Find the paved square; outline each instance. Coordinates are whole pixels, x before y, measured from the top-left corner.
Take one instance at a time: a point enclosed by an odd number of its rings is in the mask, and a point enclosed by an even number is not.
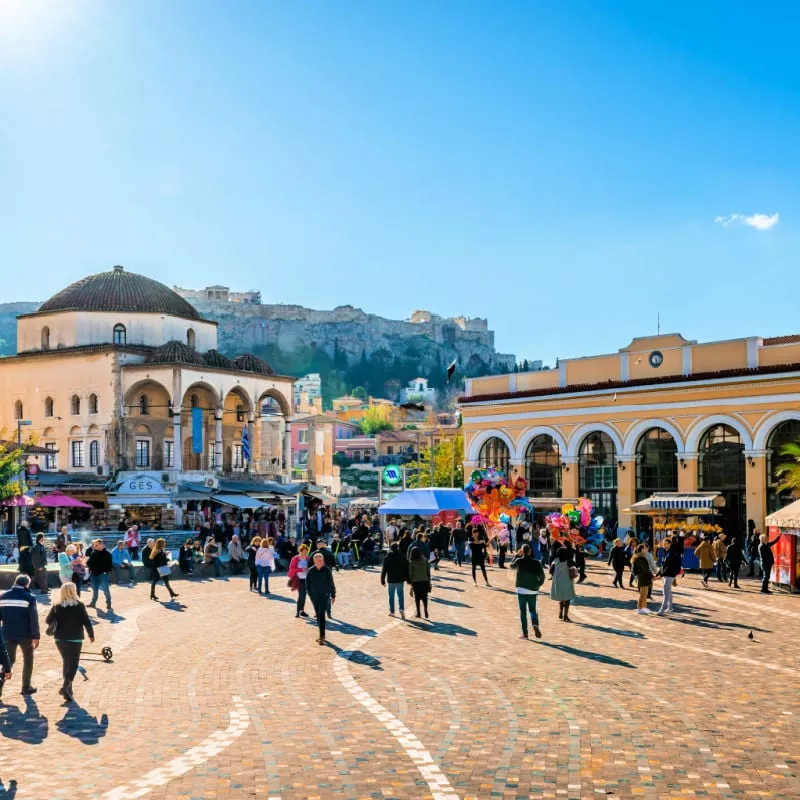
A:
[[[257,798],[291,800],[338,798],[460,798],[799,798],[800,707],[798,687],[800,605],[794,596],[761,596],[751,581],[738,593],[719,583],[704,591],[695,575],[680,580],[675,596],[678,612],[671,617],[636,616],[634,592],[613,590],[604,566],[592,566],[588,583],[579,586],[571,625],[559,622],[556,602],[539,597],[543,640],[521,641],[512,571],[491,570],[492,589],[474,588],[467,570],[445,565],[435,576],[430,621],[391,619],[376,571],[337,573],[338,596],[327,648],[315,644],[315,628],[294,616],[294,601],[284,579],[273,577],[270,599],[247,592],[247,579],[176,583],[182,605],[172,607],[148,601],[148,587],[113,588],[116,617],[98,616],[97,645],[113,647],[113,663],[85,656],[86,675],[75,680],[76,706],[63,707],[58,696],[59,663],[52,640],[45,640],[37,654],[34,682],[40,691],[26,702],[19,694],[19,672],[6,687],[0,714],[0,797],[20,800]]]

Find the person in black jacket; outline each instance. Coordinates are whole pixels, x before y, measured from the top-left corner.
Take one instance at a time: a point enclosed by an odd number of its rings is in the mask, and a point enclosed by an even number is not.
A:
[[[2,696],[2,692],[5,681],[12,677],[12,667],[6,647],[2,632],[0,628],[0,699]]]
[[[738,579],[743,559],[743,556],[739,538],[732,539],[727,548],[725,559],[728,569],[728,585],[738,589],[739,588]]]
[[[672,588],[676,577],[680,575],[682,568],[681,542],[676,538],[664,542],[666,553],[659,572],[663,580],[663,597],[661,606],[657,614],[662,615],[673,612],[672,595]]]
[[[180,549],[178,559],[180,569],[183,574],[192,576],[194,567],[193,546],[191,538],[186,540]]]
[[[96,607],[99,591],[103,591],[105,598],[107,610],[111,610],[112,604],[109,586],[109,577],[113,567],[113,561],[111,555],[106,549],[102,539],[96,539],[93,543],[93,548],[87,560],[87,564],[90,574],[90,582],[92,589],[92,598],[88,607]]]
[[[63,670],[63,683],[59,693],[68,702],[73,701],[72,684],[78,668],[85,630],[90,641],[94,642],[93,626],[85,607],[80,601],[74,583],[68,582],[61,586],[59,602],[50,609],[46,619],[48,627],[55,626],[54,634],[56,645],[62,658]]]
[[[159,538],[155,543],[150,556],[151,584],[151,588],[150,599],[156,601],[158,600],[155,594],[155,587],[159,580],[163,580],[165,586],[168,590],[171,600],[179,595],[172,590],[169,580],[169,573],[163,568],[169,568],[169,561],[165,549],[166,544],[164,538]]]
[[[767,534],[761,534],[759,538],[760,544],[758,550],[762,573],[762,585],[761,592],[769,594],[772,593],[769,587],[771,571],[775,561],[773,552],[771,548],[780,540],[780,534],[770,542]]]
[[[27,520],[22,520],[17,530],[18,547],[21,551],[23,547],[32,547],[33,544],[31,531]]]
[[[628,556],[622,542],[619,538],[614,540],[613,546],[610,551],[608,560],[608,564],[614,569],[615,576],[612,586],[619,588],[624,588],[623,581],[623,574],[625,567],[628,563]]]
[[[45,536],[41,533],[36,534],[36,542],[31,550],[32,565],[35,571],[34,581],[37,583],[41,594],[48,595],[47,580],[47,551],[43,543]]]
[[[22,652],[23,662],[21,694],[26,695],[34,694],[37,690],[31,683],[34,664],[34,651],[38,648],[40,640],[40,629],[36,601],[30,589],[30,578],[26,575],[18,575],[12,589],[0,595],[0,620],[4,637],[7,644],[11,667],[15,665],[18,649]]]
[[[326,565],[324,555],[321,550],[317,550],[313,557],[313,565],[308,571],[306,577],[307,594],[314,608],[319,630],[318,644],[325,645],[325,630],[326,612],[330,613],[329,608],[335,602],[336,590],[331,568]]]
[[[401,618],[405,620],[404,605],[404,585],[408,578],[408,560],[400,551],[398,541],[393,541],[390,545],[390,549],[385,558],[383,565],[381,577],[381,585],[386,586],[388,580],[389,616],[395,616],[395,595],[397,599]]]

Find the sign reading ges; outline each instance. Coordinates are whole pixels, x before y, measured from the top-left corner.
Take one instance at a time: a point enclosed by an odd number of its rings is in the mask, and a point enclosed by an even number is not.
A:
[[[383,468],[382,478],[385,485],[396,486],[402,482],[402,471],[401,467],[394,465],[389,465]]]
[[[129,479],[123,482],[118,491],[123,494],[165,494],[166,491],[160,482],[146,476],[139,476]]]

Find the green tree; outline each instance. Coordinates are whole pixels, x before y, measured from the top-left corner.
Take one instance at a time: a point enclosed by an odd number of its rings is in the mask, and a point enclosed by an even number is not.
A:
[[[366,411],[358,422],[362,435],[370,436],[380,432],[394,429],[390,416],[390,409],[386,406],[374,406],[366,410]]]
[[[463,459],[463,435],[459,434],[444,439],[431,450],[430,446],[421,448],[420,455],[420,470],[418,474],[414,468],[416,463],[412,462],[408,465],[407,486],[410,488],[431,487],[431,456],[433,460],[433,487],[452,487],[460,488],[464,486]]]
[[[356,386],[352,391],[352,396],[366,402],[368,396],[365,388],[361,386]]]
[[[777,466],[776,475],[781,482],[777,488],[779,492],[783,491],[790,490],[794,496],[800,495],[800,442],[784,444],[780,450],[780,455],[788,457],[787,461]]]
[[[21,468],[20,464],[23,453],[22,448],[17,447],[16,443],[6,441],[0,432],[0,453],[0,500],[4,500],[21,494],[23,490],[19,478]]]

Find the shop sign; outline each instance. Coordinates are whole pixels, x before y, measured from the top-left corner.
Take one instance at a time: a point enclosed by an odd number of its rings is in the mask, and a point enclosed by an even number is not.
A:
[[[32,463],[27,465],[26,466],[26,482],[28,486],[39,486],[39,468],[38,464]]]
[[[148,476],[137,476],[125,480],[120,486],[118,490],[118,494],[140,495],[151,495],[168,494],[160,482]]]
[[[402,482],[402,468],[396,465],[388,465],[383,469],[382,476],[384,484],[391,486],[396,486]]]

